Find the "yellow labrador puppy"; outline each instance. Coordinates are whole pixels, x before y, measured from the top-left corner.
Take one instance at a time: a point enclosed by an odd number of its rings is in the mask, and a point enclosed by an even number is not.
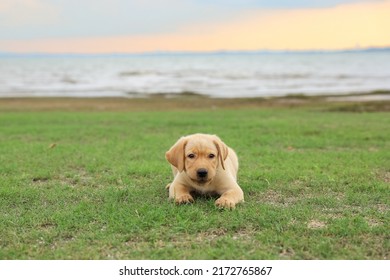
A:
[[[238,160],[235,151],[222,142],[216,135],[200,134],[194,134],[180,138],[166,153],[166,158],[171,165],[173,171],[174,181],[166,187],[169,188],[169,198],[174,199],[177,204],[194,202],[190,192],[195,191],[204,194],[213,193],[221,196],[215,202],[216,206],[224,208],[234,208],[236,204],[244,200],[243,191],[237,183]]]

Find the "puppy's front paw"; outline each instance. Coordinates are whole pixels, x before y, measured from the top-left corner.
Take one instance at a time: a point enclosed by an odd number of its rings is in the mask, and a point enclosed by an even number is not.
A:
[[[183,195],[176,197],[175,200],[176,204],[186,204],[194,202],[194,201],[193,197],[189,194],[183,194]]]
[[[225,197],[220,197],[220,198],[216,200],[215,204],[218,208],[222,208],[233,209],[235,208],[235,202]]]

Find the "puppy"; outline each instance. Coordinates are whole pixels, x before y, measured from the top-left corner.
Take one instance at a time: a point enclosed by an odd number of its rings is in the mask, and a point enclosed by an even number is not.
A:
[[[236,204],[244,200],[243,191],[237,183],[238,161],[236,153],[215,135],[201,134],[194,134],[180,138],[166,153],[166,158],[171,165],[174,177],[173,182],[166,187],[169,188],[169,198],[174,200],[178,204],[194,202],[191,192],[198,192],[202,194],[217,194],[221,196],[216,200],[215,205],[221,208],[235,208]]]

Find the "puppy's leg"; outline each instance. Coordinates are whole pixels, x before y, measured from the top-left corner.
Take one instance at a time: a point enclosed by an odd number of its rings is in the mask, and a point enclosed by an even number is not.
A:
[[[222,193],[221,197],[216,200],[215,204],[217,207],[224,208],[229,208],[233,209],[237,203],[242,202],[244,199],[243,191],[242,190],[238,185],[239,184],[235,184],[234,187],[230,188],[226,191]]]
[[[169,187],[169,199],[173,199],[177,204],[192,203],[194,200],[190,193],[190,188],[186,187],[186,186],[176,182],[173,182]]]

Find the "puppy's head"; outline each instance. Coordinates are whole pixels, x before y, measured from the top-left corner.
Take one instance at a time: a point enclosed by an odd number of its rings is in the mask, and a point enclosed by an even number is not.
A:
[[[166,154],[166,159],[181,172],[184,170],[191,180],[197,184],[202,185],[212,181],[217,171],[218,165],[225,169],[224,162],[226,160],[228,153],[228,148],[217,136],[205,134],[194,134],[179,139],[170,149]]]

